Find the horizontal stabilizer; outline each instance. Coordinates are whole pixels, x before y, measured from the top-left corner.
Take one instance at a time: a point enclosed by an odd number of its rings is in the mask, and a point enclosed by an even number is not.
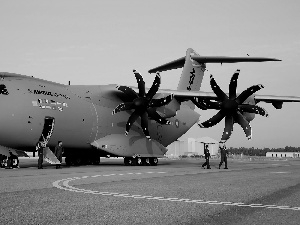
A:
[[[165,71],[166,71],[174,69],[181,68],[184,66],[185,61],[185,57],[181,57],[183,58],[180,58],[171,62],[165,64],[158,67],[152,69],[147,72],[152,73],[158,72]]]
[[[257,57],[236,57],[218,56],[191,56],[191,58],[199,63],[229,63],[248,62],[257,62],[274,61],[281,61],[281,60],[273,58]]]
[[[259,57],[238,57],[218,56],[191,56],[191,59],[198,62],[199,63],[228,63],[249,62],[256,62],[275,61],[281,61],[281,60],[273,58]],[[152,73],[170,70],[174,69],[181,68],[184,66],[185,61],[185,57],[183,57],[178,59],[160,66],[152,69],[147,72]]]

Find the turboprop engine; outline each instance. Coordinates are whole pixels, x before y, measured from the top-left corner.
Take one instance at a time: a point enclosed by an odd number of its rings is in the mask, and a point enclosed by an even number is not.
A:
[[[233,124],[238,123],[243,129],[245,133],[248,140],[252,138],[252,131],[249,122],[254,119],[255,114],[259,114],[268,117],[268,114],[266,110],[256,105],[253,95],[255,92],[263,88],[263,85],[254,85],[243,91],[238,97],[236,92],[237,82],[240,70],[237,70],[233,75],[230,82],[229,87],[229,96],[223,92],[217,84],[215,80],[211,74],[210,79],[210,84],[213,91],[216,94],[217,98],[215,101],[207,100],[202,98],[196,97],[193,100],[198,107],[204,109],[216,109],[220,111],[218,113],[208,120],[202,123],[198,124],[201,128],[206,128],[214,126],[218,123],[225,117],[225,126],[223,134],[221,140],[223,142],[227,141],[230,137],[233,130]]]

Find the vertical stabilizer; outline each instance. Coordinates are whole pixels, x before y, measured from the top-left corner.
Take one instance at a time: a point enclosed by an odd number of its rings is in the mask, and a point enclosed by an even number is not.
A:
[[[199,63],[191,58],[191,56],[199,56],[193,49],[189,48],[186,53],[185,61],[183,69],[178,86],[177,90],[198,91],[200,90],[201,84],[203,79],[204,73],[206,67],[205,63]],[[187,105],[194,110],[195,106],[191,101],[187,102],[181,103]]]

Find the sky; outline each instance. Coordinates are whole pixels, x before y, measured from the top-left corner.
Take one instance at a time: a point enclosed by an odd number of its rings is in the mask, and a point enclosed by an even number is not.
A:
[[[296,0],[285,1],[273,0],[241,0],[207,1],[153,0],[149,1],[129,0],[125,1],[119,0],[61,0],[51,1],[29,0],[2,0],[0,4],[0,71],[23,74],[65,84],[69,81],[74,85],[92,85],[115,84],[136,86],[136,81],[132,70],[136,68],[143,76],[147,87],[151,87],[155,75],[146,72],[150,69],[184,56],[187,49],[192,48],[201,55],[218,56],[253,56],[279,58],[281,62],[223,64],[209,64],[200,90],[211,92],[209,81],[209,74],[213,74],[220,87],[227,92],[230,79],[236,69],[241,69],[237,90],[241,92],[254,84],[263,84],[265,88],[256,93],[265,95],[300,96],[300,24],[300,2]],[[233,134],[227,143],[227,147],[236,147],[275,148],[289,146],[300,147],[300,103],[284,103],[282,110],[277,110],[270,104],[258,103],[270,113],[269,119],[258,115],[251,122],[253,137],[249,142],[239,125],[235,123]],[[215,127],[204,129],[194,125],[181,139],[190,137],[197,138],[207,136],[219,141],[222,135],[225,121],[223,120]],[[176,89],[182,70],[177,69],[161,73],[162,78],[161,89]],[[204,111],[196,109],[201,114],[200,121],[205,121],[218,112],[214,110]]]

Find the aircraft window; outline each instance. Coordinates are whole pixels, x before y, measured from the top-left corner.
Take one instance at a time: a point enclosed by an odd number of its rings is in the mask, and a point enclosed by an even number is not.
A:
[[[9,94],[5,85],[4,84],[0,84],[0,94],[7,95]]]

